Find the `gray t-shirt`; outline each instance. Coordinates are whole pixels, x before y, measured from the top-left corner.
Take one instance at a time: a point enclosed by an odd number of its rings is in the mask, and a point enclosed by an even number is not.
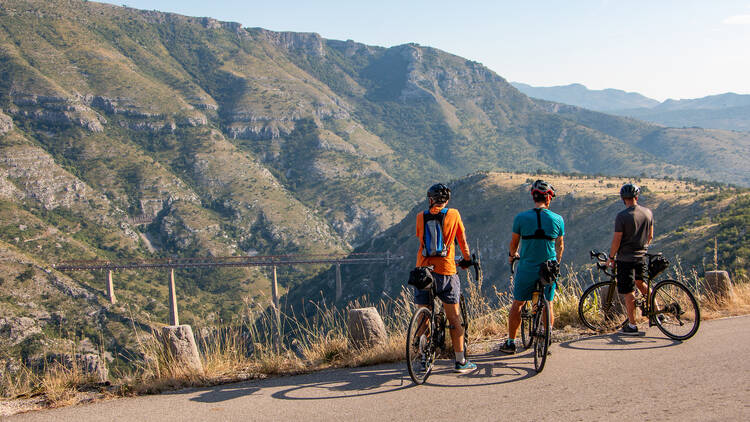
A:
[[[646,251],[645,246],[653,224],[653,216],[651,210],[645,207],[639,205],[635,205],[624,210],[617,214],[615,222],[615,232],[622,232],[622,239],[617,254],[617,260],[625,262],[635,262],[640,261],[644,258]]]

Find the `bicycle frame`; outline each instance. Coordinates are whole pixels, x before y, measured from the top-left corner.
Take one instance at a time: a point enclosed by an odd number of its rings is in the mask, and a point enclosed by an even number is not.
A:
[[[649,318],[649,327],[654,326],[653,318],[657,314],[651,307],[653,291],[651,287],[654,278],[648,274],[643,281],[646,284],[648,295],[644,296],[636,286],[636,291],[641,293],[641,298],[635,298],[635,306],[640,307],[642,315]],[[589,256],[593,259],[597,259],[597,268],[610,278],[610,281],[614,287],[616,287],[617,282],[616,277],[616,266],[610,270],[606,264],[607,260],[607,256],[604,252],[600,252],[592,249]],[[610,288],[605,299],[605,303],[611,303],[614,299],[614,295],[618,294],[615,288]],[[655,254],[647,254],[648,261],[647,265],[650,265],[651,261],[655,258],[662,255],[661,253]]]

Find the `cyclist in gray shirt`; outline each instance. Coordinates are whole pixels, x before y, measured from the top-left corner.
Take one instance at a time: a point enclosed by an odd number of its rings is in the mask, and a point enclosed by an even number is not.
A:
[[[653,215],[651,210],[638,204],[640,189],[636,184],[627,183],[620,189],[620,195],[627,208],[616,215],[613,239],[609,255],[608,265],[616,267],[618,293],[624,295],[628,319],[623,325],[620,332],[626,335],[638,335],[639,331],[635,321],[635,298],[634,289],[636,285],[644,296],[648,298],[648,288],[644,281],[644,277],[648,272],[645,260],[646,251],[653,238]]]

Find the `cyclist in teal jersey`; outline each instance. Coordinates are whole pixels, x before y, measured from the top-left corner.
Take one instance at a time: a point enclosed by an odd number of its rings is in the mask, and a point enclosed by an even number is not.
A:
[[[511,241],[509,247],[509,262],[512,266],[514,260],[520,257],[520,261],[514,278],[513,301],[509,314],[508,332],[510,338],[499,348],[503,353],[512,354],[516,352],[516,345],[515,341],[520,323],[521,309],[525,302],[532,299],[532,293],[539,278],[540,266],[547,261],[552,260],[560,261],[564,248],[564,222],[562,217],[548,209],[551,201],[555,194],[554,188],[548,183],[538,179],[531,187],[531,193],[535,204],[535,208],[520,213],[514,217]],[[545,287],[545,296],[550,302],[554,299],[555,283]],[[555,320],[550,306],[550,328]],[[520,256],[518,254],[520,244]]]

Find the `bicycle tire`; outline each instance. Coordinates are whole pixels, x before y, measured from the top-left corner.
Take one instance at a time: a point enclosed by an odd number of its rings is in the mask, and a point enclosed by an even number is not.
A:
[[[461,294],[459,304],[460,302],[460,313],[462,320],[461,324],[464,333],[463,338],[463,348],[465,356],[468,357],[469,333],[469,323],[468,314],[465,297]]]
[[[531,311],[531,307],[527,301],[523,306],[521,310],[521,323],[520,327],[521,331],[521,344],[523,349],[526,350],[531,346],[533,337],[533,315]]]
[[[544,368],[550,343],[551,330],[550,323],[551,316],[549,311],[550,305],[546,298],[541,298],[538,303],[536,312],[534,318],[534,337],[533,341],[534,367],[537,373],[541,373]]]
[[[435,348],[433,330],[432,312],[427,308],[418,308],[413,315],[408,328],[406,342],[406,361],[409,374],[415,384],[423,384],[430,375],[435,359],[436,352]],[[420,328],[424,323],[424,330],[420,333]]]
[[[600,332],[619,328],[627,317],[625,307],[618,296],[615,280],[596,283],[585,290],[579,301],[578,312],[581,322],[590,329]]]
[[[700,309],[697,301],[688,288],[681,283],[674,280],[661,280],[654,288],[651,298],[650,306],[652,310],[653,321],[662,332],[669,338],[682,341],[690,338],[696,334],[700,324]]]

